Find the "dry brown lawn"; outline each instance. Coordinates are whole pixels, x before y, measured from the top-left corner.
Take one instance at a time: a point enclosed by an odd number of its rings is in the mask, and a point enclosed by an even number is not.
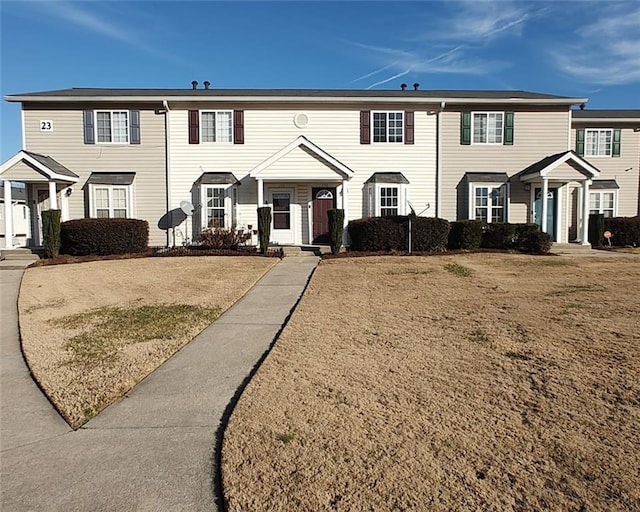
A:
[[[25,272],[19,296],[19,314],[23,351],[31,371],[49,398],[72,426],[79,426],[126,392],[183,346],[241,297],[278,259],[253,257],[185,257],[181,258],[152,258],[106,261],[32,268]]]
[[[281,336],[241,398],[230,419],[223,445],[223,485],[229,511],[415,511],[640,511],[640,272],[638,259],[608,259],[482,254],[432,257],[381,257],[322,261],[304,297]]]

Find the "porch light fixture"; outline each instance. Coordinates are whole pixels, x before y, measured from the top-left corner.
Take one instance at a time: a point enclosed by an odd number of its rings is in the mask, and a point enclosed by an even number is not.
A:
[[[524,190],[526,191],[530,191],[531,187],[530,184],[525,184],[524,186]]]
[[[71,195],[73,191],[73,189],[71,188],[67,188],[65,192],[65,196],[67,197],[71,196]]]

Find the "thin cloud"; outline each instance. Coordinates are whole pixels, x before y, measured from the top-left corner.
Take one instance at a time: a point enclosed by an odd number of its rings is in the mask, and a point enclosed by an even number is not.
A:
[[[640,81],[640,18],[640,9],[630,12],[618,12],[608,15],[596,12],[598,19],[576,31],[572,36],[572,43],[565,46],[557,45],[548,52],[556,66],[564,73],[591,84],[602,85],[623,85]]]
[[[494,72],[507,66],[505,62],[486,59],[478,56],[479,51],[491,40],[508,35],[520,35],[526,23],[541,14],[544,10],[533,11],[519,4],[508,2],[493,3],[472,1],[452,3],[446,15],[430,20],[423,32],[412,40],[419,49],[406,50],[389,47],[374,46],[358,43],[351,43],[365,51],[365,56],[374,59],[378,64],[378,68],[355,79],[351,83],[366,79],[385,71],[391,71],[389,75],[369,85],[368,89],[381,85],[412,72],[418,73],[482,75]],[[444,48],[446,50],[433,56],[434,47]]]

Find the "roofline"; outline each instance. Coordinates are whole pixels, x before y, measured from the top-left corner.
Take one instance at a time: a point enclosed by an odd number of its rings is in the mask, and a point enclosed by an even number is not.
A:
[[[601,117],[580,117],[580,118],[572,116],[572,123],[597,123],[601,122],[612,123],[629,123],[640,122],[640,116],[632,117],[613,117],[609,118]]]
[[[373,102],[388,103],[409,103],[462,104],[526,104],[549,105],[570,105],[586,103],[588,98],[481,98],[453,97],[403,96],[279,96],[242,95],[226,96],[222,95],[198,96],[187,95],[183,96],[173,96],[160,94],[156,96],[138,96],[134,95],[110,96],[55,96],[7,95],[3,98],[9,102],[35,103],[58,102],[62,103],[95,102],[105,102],[159,103],[164,101],[171,102],[184,102],[197,103],[201,102],[238,103],[246,102],[257,103],[298,103],[302,102],[317,103],[331,102],[336,103],[369,103]]]

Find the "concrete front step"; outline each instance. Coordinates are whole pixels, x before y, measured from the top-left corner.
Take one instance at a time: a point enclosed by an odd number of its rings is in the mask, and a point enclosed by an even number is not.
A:
[[[27,248],[16,248],[12,249],[4,249],[0,250],[0,260],[7,261],[27,261],[31,262],[40,259],[40,251]]]
[[[322,254],[330,253],[330,246],[279,246],[283,251],[284,257],[313,257],[318,256]]]
[[[591,245],[584,245],[577,243],[571,243],[565,244],[557,243],[553,243],[550,252],[553,254],[589,254],[593,252]]]

